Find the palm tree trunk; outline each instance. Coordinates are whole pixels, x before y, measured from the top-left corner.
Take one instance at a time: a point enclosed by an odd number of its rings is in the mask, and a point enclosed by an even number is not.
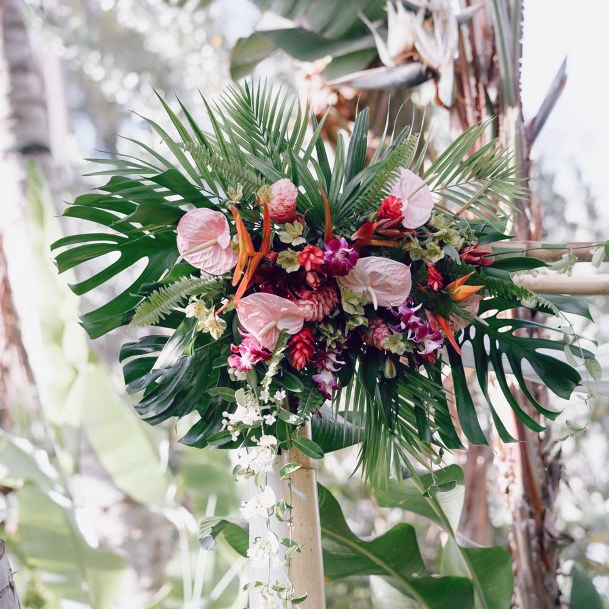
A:
[[[0,609],[20,609],[20,605],[12,575],[12,571],[10,565],[4,542],[0,539]]]

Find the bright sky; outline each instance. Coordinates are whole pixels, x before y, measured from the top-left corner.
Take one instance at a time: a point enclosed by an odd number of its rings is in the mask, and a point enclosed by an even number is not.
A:
[[[597,198],[597,204],[607,222],[607,237],[609,238],[609,120],[606,110],[609,99],[609,85],[607,63],[609,56],[609,2],[605,0],[528,0],[525,4],[525,35],[523,83],[523,102],[526,118],[533,116],[543,99],[550,84],[564,57],[568,56],[568,78],[566,87],[539,139],[535,151],[536,156],[543,156],[545,164],[557,173],[557,186],[568,195],[573,194],[574,183],[570,167],[576,165],[582,170],[585,182],[591,186]],[[577,214],[577,205],[567,211],[570,216]]]

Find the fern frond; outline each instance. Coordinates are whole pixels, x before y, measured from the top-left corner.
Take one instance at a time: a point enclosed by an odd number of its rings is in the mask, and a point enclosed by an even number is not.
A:
[[[205,149],[197,143],[192,142],[183,144],[183,148],[189,152],[196,161],[201,162],[212,168],[215,173],[221,175],[227,183],[221,186],[242,184],[244,191],[251,193],[256,191],[265,184],[264,180],[257,175],[254,171],[238,162],[232,162],[209,150]]]
[[[201,277],[183,277],[171,284],[157,289],[138,305],[129,326],[134,327],[143,327],[156,324],[168,315],[188,297],[192,295],[203,295],[210,297],[216,294],[220,288],[220,281],[215,277],[202,273]]]

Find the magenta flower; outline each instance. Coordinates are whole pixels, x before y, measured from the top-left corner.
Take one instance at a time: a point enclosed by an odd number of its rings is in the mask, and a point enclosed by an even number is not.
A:
[[[239,256],[232,248],[230,231],[227,218],[223,213],[205,208],[199,208],[187,212],[180,220],[177,229],[177,247],[182,257],[191,265],[213,275],[221,275],[227,272],[235,266]]]
[[[444,338],[439,328],[431,329],[431,327],[428,323],[428,334],[423,338],[419,347],[421,349],[420,354],[424,356],[432,354],[443,346]]]
[[[339,239],[335,238],[325,244],[324,261],[324,267],[329,273],[335,276],[345,276],[353,269],[359,258],[359,254],[348,244],[343,236]]]
[[[310,378],[316,383],[320,392],[328,399],[330,399],[332,392],[340,388],[340,384],[336,378],[335,374],[345,362],[340,360],[339,361],[340,349],[333,348],[326,351],[319,350],[315,355],[314,364],[318,372]]]
[[[248,371],[252,369],[255,364],[261,361],[268,361],[272,356],[271,352],[266,350],[254,337],[245,333],[242,342],[237,346],[233,344],[231,348],[233,355],[229,356],[228,363],[230,367],[240,372]]]

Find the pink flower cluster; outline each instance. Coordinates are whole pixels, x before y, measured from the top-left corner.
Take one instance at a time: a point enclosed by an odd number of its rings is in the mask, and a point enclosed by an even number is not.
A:
[[[415,314],[421,307],[421,304],[413,308],[414,302],[410,298],[398,309],[399,323],[393,328],[399,331],[404,332],[408,340],[418,345],[419,355],[429,357],[442,347],[444,340],[442,333],[435,323],[425,320],[421,317]]]
[[[335,347],[326,351],[318,351],[315,355],[314,364],[318,372],[310,378],[316,383],[319,390],[327,399],[331,398],[332,392],[340,388],[340,385],[335,374],[345,362],[338,359],[341,351]]]
[[[268,361],[272,354],[267,350],[252,336],[247,333],[243,335],[243,339],[239,345],[231,345],[232,354],[228,359],[229,367],[241,373],[252,369],[254,365],[261,361]]]

